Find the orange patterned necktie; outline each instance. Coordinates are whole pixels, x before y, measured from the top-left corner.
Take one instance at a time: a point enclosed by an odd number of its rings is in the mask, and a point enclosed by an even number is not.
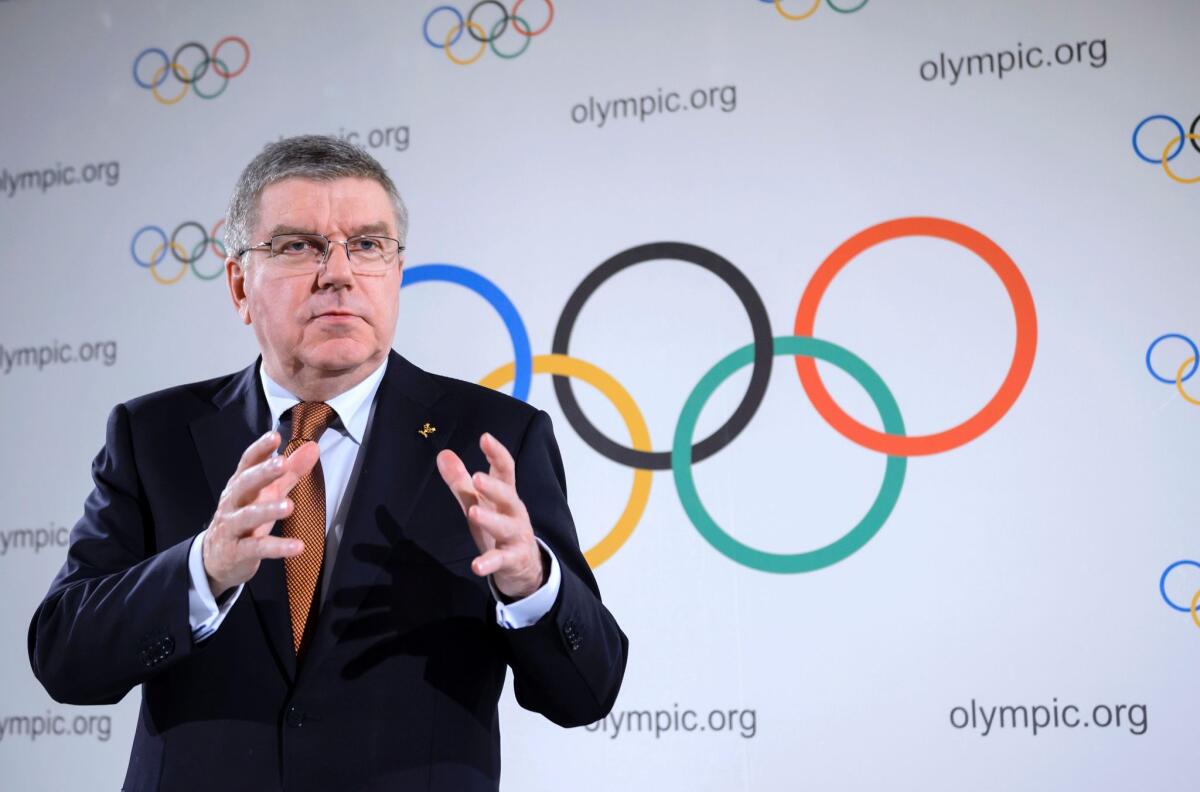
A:
[[[308,620],[314,604],[314,595],[320,578],[324,551],[326,519],[326,499],[322,469],[319,459],[309,473],[299,480],[290,494],[294,507],[293,513],[282,521],[282,536],[289,538],[297,538],[303,541],[305,550],[298,556],[284,559],[285,573],[295,651],[299,655]],[[292,437],[283,453],[288,457],[305,442],[318,440],[334,415],[333,409],[323,402],[302,402],[292,407]]]

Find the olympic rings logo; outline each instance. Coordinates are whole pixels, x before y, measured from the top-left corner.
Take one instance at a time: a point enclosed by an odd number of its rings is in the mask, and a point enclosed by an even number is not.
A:
[[[508,60],[518,57],[527,50],[533,37],[539,36],[547,30],[553,21],[555,10],[552,0],[542,0],[546,8],[546,17],[539,27],[533,28],[529,21],[518,13],[525,0],[517,0],[510,11],[498,0],[479,0],[465,16],[452,5],[440,5],[431,10],[424,19],[422,30],[424,39],[431,47],[442,50],[450,61],[461,66],[469,65],[478,61],[489,47],[496,56]],[[440,14],[444,18],[448,13],[456,21],[442,34],[431,36],[430,22]],[[494,6],[501,14],[495,21],[485,24],[475,21],[476,15],[483,7]],[[464,30],[478,46],[460,56],[452,49],[462,38]],[[507,50],[499,48],[496,42],[510,30],[516,32],[518,45]]]
[[[807,19],[817,12],[821,5],[822,0],[811,0],[811,4],[804,10],[798,12],[790,11],[784,7],[784,0],[760,0],[760,2],[772,4],[780,15],[790,21],[798,21]],[[830,9],[838,13],[847,14],[855,13],[865,7],[869,0],[862,0],[852,5],[840,6],[832,0],[824,0]]]
[[[246,40],[238,36],[227,36],[217,42],[210,51],[197,41],[189,41],[179,46],[169,59],[164,49],[153,47],[146,48],[135,57],[132,68],[133,80],[140,87],[150,91],[156,100],[163,105],[173,105],[182,100],[190,88],[194,94],[203,99],[214,99],[225,91],[230,80],[242,74],[247,67],[250,59],[250,50]],[[228,62],[219,56],[223,47],[231,44],[241,49],[241,61],[237,68],[230,69]],[[180,87],[173,95],[165,96],[159,90],[169,77],[173,77]],[[201,88],[201,80],[211,73],[221,80],[218,87]],[[150,55],[162,60],[150,74],[148,81],[144,78],[150,66],[142,63]],[[191,50],[197,51],[198,57],[189,57],[190,67],[181,62],[181,56]]]
[[[838,246],[819,266],[800,297],[791,335],[774,336],[764,303],[749,279],[731,262],[709,249],[681,242],[661,242],[639,245],[612,256],[587,275],[568,299],[559,318],[549,354],[533,355],[526,327],[514,305],[498,286],[475,271],[449,264],[425,264],[407,270],[402,289],[436,280],[462,285],[487,300],[504,321],[513,345],[514,360],[485,375],[479,383],[496,389],[513,382],[512,395],[525,401],[534,374],[550,374],[561,409],[574,430],[595,452],[633,471],[632,489],[618,522],[584,555],[593,569],[611,558],[631,536],[647,506],[654,470],[671,470],[682,507],[695,528],[710,545],[736,563],[768,573],[805,573],[841,562],[861,548],[881,529],[898,501],[909,457],[945,452],[967,444],[995,425],[1018,400],[1032,369],[1037,343],[1036,310],[1028,285],[1012,259],[993,241],[970,227],[942,218],[912,217],[888,221],[863,230]],[[953,242],[976,254],[997,275],[1008,294],[1016,319],[1016,342],[1012,361],[1000,388],[981,410],[964,422],[935,434],[908,436],[897,403],[885,383],[865,361],[833,342],[813,337],[816,315],[824,294],[836,275],[861,253],[887,241],[908,237],[929,237]],[[800,384],[819,414],[846,439],[887,456],[883,482],[867,514],[841,538],[816,550],[791,554],[769,553],[738,541],[713,519],[703,504],[693,478],[692,467],[723,449],[748,425],[763,400],[775,357],[793,356]],[[569,354],[570,337],[585,303],[605,281],[630,268],[663,258],[690,263],[718,277],[735,293],[750,321],[753,342],[726,354],[701,378],[683,405],[669,450],[652,450],[649,429],[635,400],[614,377],[595,364]],[[882,418],[883,432],[861,424],[841,409],[827,391],[815,364],[820,359],[843,370],[863,386]],[[724,381],[746,366],[752,367],[747,389],[738,406],[722,426],[700,442],[693,441],[697,422],[705,403]],[[605,435],[585,416],[572,390],[572,378],[595,386],[616,407],[630,437],[628,446]]]
[[[1145,357],[1145,364],[1152,377],[1159,382],[1169,385],[1175,385],[1177,391],[1184,400],[1190,404],[1200,407],[1200,399],[1189,394],[1183,384],[1195,374],[1200,363],[1200,349],[1194,341],[1185,335],[1177,333],[1166,333],[1153,340],[1147,349]],[[1153,353],[1160,343],[1170,339],[1181,341],[1189,348],[1191,354],[1182,360],[1174,371],[1173,376],[1164,376],[1155,369],[1152,360]]]
[[[1200,562],[1192,560],[1179,560],[1167,566],[1160,577],[1159,586],[1160,595],[1169,607],[1179,612],[1190,614],[1193,623],[1200,629],[1200,613],[1198,609],[1200,605],[1200,589],[1193,595],[1188,606],[1181,605],[1171,600],[1166,590],[1167,579],[1171,572],[1182,566],[1190,566],[1200,569]]]
[[[1163,114],[1149,115],[1138,123],[1132,134],[1132,147],[1138,158],[1147,163],[1161,165],[1168,177],[1179,184],[1194,184],[1200,181],[1200,175],[1188,178],[1182,177],[1175,173],[1169,164],[1173,160],[1182,152],[1186,140],[1196,152],[1200,153],[1200,115],[1196,115],[1186,133],[1181,122],[1171,116]],[[1176,133],[1167,143],[1160,154],[1149,156],[1144,152],[1139,143],[1139,136],[1145,126],[1155,121],[1164,122],[1173,126]]]
[[[155,225],[146,225],[136,231],[131,239],[129,251],[135,264],[149,270],[151,277],[161,285],[171,285],[178,282],[190,271],[198,278],[205,281],[216,279],[224,273],[225,247],[217,235],[224,222],[221,218],[209,230],[196,221],[181,222],[169,236],[162,228]],[[209,250],[221,262],[217,268],[206,272],[196,265]],[[178,270],[165,276],[158,267],[169,254],[179,265]],[[144,258],[138,250],[149,251]]]

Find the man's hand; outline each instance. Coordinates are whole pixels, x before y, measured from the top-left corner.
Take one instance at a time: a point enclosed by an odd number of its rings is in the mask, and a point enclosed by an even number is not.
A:
[[[319,448],[315,442],[306,442],[288,457],[271,455],[281,442],[278,433],[272,430],[247,448],[222,493],[216,511],[204,537],[202,557],[210,588],[215,597],[249,580],[257,571],[261,560],[297,556],[304,550],[302,541],[269,535],[274,523],[290,515],[295,504],[286,496],[301,478],[309,472],[319,459]]]
[[[490,472],[470,475],[462,461],[452,450],[443,450],[437,457],[439,472],[463,509],[472,536],[481,554],[472,563],[472,570],[480,577],[491,575],[496,588],[507,597],[521,599],[533,593],[543,585],[544,571],[541,549],[534,536],[528,512],[516,492],[515,462],[507,449],[491,435],[485,433],[480,440],[480,446],[490,465]]]

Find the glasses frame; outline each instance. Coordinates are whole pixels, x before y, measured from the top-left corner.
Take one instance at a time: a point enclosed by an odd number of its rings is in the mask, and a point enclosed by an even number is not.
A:
[[[406,248],[399,239],[379,234],[361,234],[340,240],[332,239],[320,233],[296,232],[281,234],[276,234],[269,239],[243,249],[236,254],[235,258],[240,259],[247,253],[254,250],[271,250],[275,239],[283,237],[308,237],[325,240],[326,244],[324,255],[313,266],[314,271],[326,265],[333,249],[333,244],[340,244],[343,248],[352,271],[363,274],[354,268],[356,260],[350,253],[349,244],[352,240],[365,239],[386,239],[396,243],[397,249],[395,254],[398,261]],[[277,258],[279,254],[272,253],[268,258]]]

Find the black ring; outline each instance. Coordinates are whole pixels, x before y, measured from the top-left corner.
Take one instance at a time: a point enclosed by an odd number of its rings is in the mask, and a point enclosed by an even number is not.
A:
[[[187,264],[191,264],[202,257],[210,239],[207,230],[200,223],[193,221],[187,221],[182,223],[175,229],[170,238],[169,248],[172,254],[180,263]],[[175,252],[176,244],[176,238],[180,231],[189,226],[197,227],[200,231],[205,244],[200,250],[199,255],[188,254],[189,258],[182,258]]]
[[[508,11],[502,3],[497,0],[481,0],[472,7],[467,16],[465,24],[468,34],[475,40],[481,43],[488,43],[495,40],[506,31],[510,18]],[[474,15],[479,8],[485,5],[494,5],[500,8],[503,16],[498,32],[493,32],[489,37],[481,38],[474,33],[471,27]]]
[[[589,273],[569,298],[559,319],[552,344],[552,352],[566,355],[574,325],[586,300],[610,277],[627,268],[648,261],[666,259],[692,263],[717,276],[730,287],[741,302],[750,320],[755,347],[752,372],[748,389],[732,416],[710,436],[691,446],[692,463],[704,460],[729,444],[748,424],[761,404],[768,386],[773,362],[773,340],[769,317],[760,296],[746,276],[728,260],[705,248],[681,242],[658,242],[637,246],[616,254]],[[671,451],[640,451],[621,445],[601,433],[585,416],[576,399],[569,378],[555,374],[553,378],[554,390],[564,414],[576,432],[591,448],[612,461],[638,469],[671,470]]]
[[[186,42],[177,49],[172,57],[170,65],[172,72],[177,79],[184,83],[190,84],[195,82],[201,78],[206,72],[211,62],[211,58],[206,47],[198,42]],[[189,47],[193,47],[198,49],[203,53],[203,57],[195,72],[188,78],[182,77],[177,70],[179,63],[178,59],[180,54]]]
[[[1197,129],[1200,124],[1200,115],[1197,115],[1190,126],[1189,133],[1194,136],[1197,135]],[[1197,152],[1200,152],[1200,141],[1193,137],[1190,141],[1192,146],[1196,149]]]

